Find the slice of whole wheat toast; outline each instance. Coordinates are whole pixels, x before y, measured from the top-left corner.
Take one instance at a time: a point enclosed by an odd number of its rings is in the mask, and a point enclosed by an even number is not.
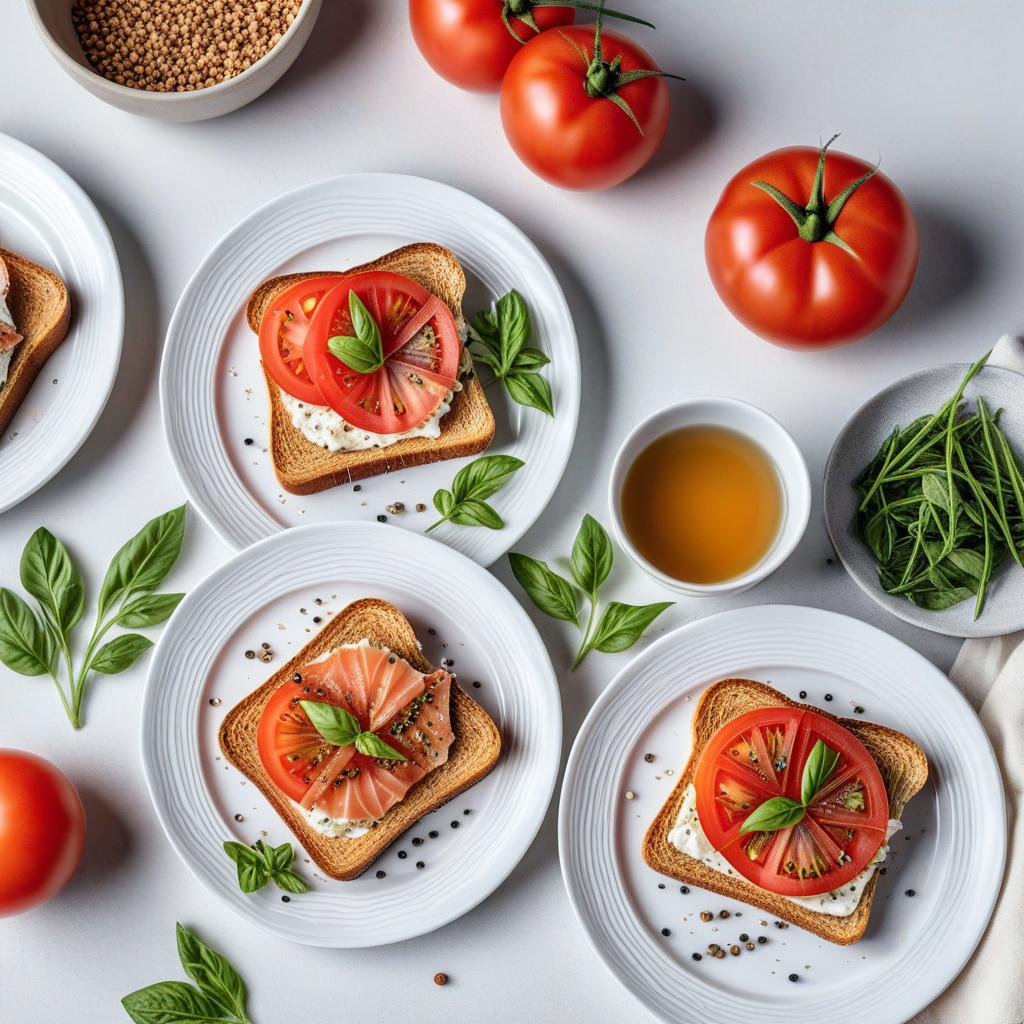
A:
[[[70,320],[70,301],[67,288],[62,280],[50,271],[24,257],[0,247],[0,257],[6,265],[10,279],[10,289],[7,300],[16,328],[23,338],[13,350],[6,381],[0,388],[0,431],[4,431],[25,398],[33,382],[47,360],[66,337]]]
[[[275,473],[283,488],[294,494],[310,494],[352,481],[418,465],[472,455],[488,447],[495,433],[495,420],[475,371],[462,377],[462,389],[454,394],[450,411],[442,418],[439,438],[411,437],[386,447],[334,453],[311,443],[293,424],[280,399],[279,389],[264,368],[270,406],[270,451]],[[388,270],[413,279],[446,303],[460,326],[463,322],[461,304],[466,285],[464,271],[452,251],[432,243],[415,243],[393,251],[372,262],[341,271],[321,271],[273,277],[263,282],[251,295],[245,308],[249,327],[258,334],[264,311],[275,296],[296,282],[328,273],[353,274],[370,270]]]
[[[810,705],[800,704],[761,682],[743,679],[727,679],[714,683],[703,693],[692,717],[692,751],[673,791],[647,831],[641,850],[645,861],[653,869],[676,880],[745,902],[838,944],[849,944],[861,938],[869,920],[878,877],[877,870],[866,886],[856,910],[848,917],[837,917],[810,910],[758,886],[735,874],[728,876],[681,852],[669,842],[669,833],[674,826],[687,789],[692,782],[699,755],[715,732],[722,726],[745,713],[765,707],[801,707],[840,723],[861,741],[877,763],[888,793],[890,817],[899,818],[908,800],[923,787],[928,775],[928,761],[919,746],[901,732],[861,720],[841,719]]]
[[[398,609],[382,599],[366,598],[348,605],[268,680],[233,708],[224,719],[217,737],[225,758],[257,786],[325,875],[344,881],[361,875],[388,846],[418,820],[481,780],[495,765],[502,749],[499,731],[490,716],[453,681],[449,711],[455,736],[447,761],[427,774],[364,835],[354,838],[334,838],[323,835],[308,823],[302,811],[276,787],[263,767],[257,748],[257,729],[263,711],[272,693],[304,665],[337,646],[366,639],[385,646],[425,674],[433,668],[424,658],[411,625]]]

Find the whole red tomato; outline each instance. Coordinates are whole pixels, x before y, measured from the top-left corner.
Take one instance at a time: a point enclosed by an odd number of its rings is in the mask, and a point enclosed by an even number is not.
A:
[[[51,898],[70,880],[79,863],[84,844],[85,816],[78,794],[66,777],[51,763],[31,753],[9,749],[0,749],[0,916],[12,915],[31,908]]]
[[[705,238],[706,259],[713,284],[729,310],[754,333],[780,344],[806,349],[855,340],[877,329],[897,310],[908,292],[917,266],[919,246],[918,228],[906,199],[891,180],[861,159],[828,150],[835,137],[819,149],[798,147],[776,150],[749,164],[728,183],[710,219]]]
[[[536,6],[529,0],[409,0],[410,23],[414,39],[423,56],[435,71],[448,81],[464,89],[475,91],[494,92],[498,90],[509,64],[525,42],[544,29],[572,24],[576,15],[573,7]],[[517,11],[533,19],[536,29],[515,15]]]
[[[650,56],[626,37],[601,30],[599,21],[596,33],[580,26],[548,31],[534,37],[515,55],[502,83],[501,112],[505,133],[514,151],[530,169],[553,184],[572,189],[599,189],[614,186],[637,172],[649,161],[664,137],[669,119],[669,96],[664,77],[671,77],[657,70]]]

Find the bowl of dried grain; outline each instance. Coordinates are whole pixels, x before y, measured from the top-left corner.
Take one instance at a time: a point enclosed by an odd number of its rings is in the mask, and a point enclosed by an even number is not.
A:
[[[295,61],[311,34],[321,7],[321,0],[28,0],[29,13],[43,42],[62,68],[78,83],[104,101],[131,113],[165,120],[192,121],[220,116],[247,104],[271,87]]]

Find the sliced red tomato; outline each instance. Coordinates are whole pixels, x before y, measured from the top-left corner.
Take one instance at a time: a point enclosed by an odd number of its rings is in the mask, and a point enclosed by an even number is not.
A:
[[[304,347],[305,364],[325,403],[354,427],[380,434],[400,433],[422,425],[436,410],[456,382],[463,347],[449,306],[411,279],[392,272],[370,271],[342,279],[320,302],[313,315]],[[332,337],[353,334],[348,294],[354,290],[381,330],[384,364],[371,373],[358,373],[332,354],[327,344]]]
[[[303,348],[313,312],[323,296],[341,280],[341,275],[323,275],[301,281],[286,289],[268,304],[261,322],[259,341],[262,361],[274,382],[293,397],[312,405],[323,405],[324,400],[311,378],[305,363]]]
[[[700,756],[694,777],[699,822],[710,842],[742,876],[762,888],[787,896],[814,896],[839,888],[863,871],[885,839],[889,813],[887,792],[877,765],[864,745],[846,727],[805,709],[779,707],[752,711],[728,723],[712,736]],[[773,831],[743,831],[744,822],[766,801],[781,797],[801,804],[805,765],[819,739],[839,756],[834,767],[805,808],[799,822]]]

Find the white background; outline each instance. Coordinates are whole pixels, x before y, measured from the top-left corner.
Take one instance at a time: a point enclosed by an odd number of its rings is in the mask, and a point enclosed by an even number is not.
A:
[[[811,523],[799,551],[769,582],[733,602],[682,601],[659,621],[657,632],[736,603],[795,602],[835,609],[881,625],[948,669],[957,645],[885,617],[828,558],[818,490],[828,449],[838,429],[865,398],[900,375],[943,361],[972,359],[1004,332],[1024,328],[1019,277],[1024,258],[1020,169],[1024,164],[1024,136],[1016,128],[1022,79],[1019,11],[1008,3],[866,0],[856,3],[630,1],[660,29],[634,31],[662,66],[688,77],[674,85],[671,134],[650,168],[610,194],[568,194],[549,187],[523,168],[505,144],[495,98],[462,93],[432,74],[411,42],[403,0],[328,0],[305,54],[268,95],[227,118],[193,125],[160,124],[122,114],[81,90],[48,58],[18,0],[0,0],[0,128],[53,157],[90,193],[112,231],[124,273],[127,313],[124,359],[111,402],[90,440],[57,479],[0,519],[0,584],[14,584],[21,547],[34,528],[45,524],[69,543],[95,587],[112,551],[145,520],[183,500],[161,433],[156,380],[162,337],[176,299],[193,268],[218,237],[251,209],[287,189],[342,171],[383,170],[423,174],[467,190],[506,214],[531,236],[555,267],[576,319],[583,362],[583,408],[575,455],[550,508],[518,547],[546,559],[567,551],[583,511],[607,518],[604,489],[611,458],[624,433],[646,412],[684,396],[720,392],[756,402],[782,419],[805,451],[816,490]],[[572,915],[559,878],[553,805],[539,839],[506,884],[475,911],[433,935],[385,949],[339,952],[294,947],[249,928],[211,900],[174,854],[153,816],[140,772],[137,740],[144,665],[94,687],[84,732],[72,734],[50,684],[0,670],[0,745],[29,748],[55,760],[76,781],[85,802],[90,831],[83,867],[59,899],[23,917],[0,921],[0,1019],[15,1024],[124,1020],[117,1000],[136,986],[180,976],[174,949],[173,921],[185,921],[239,965],[250,985],[252,1018],[264,1024],[309,1018],[389,1022],[409,1012],[461,1022],[627,1021],[646,1017],[601,967]],[[884,329],[857,346],[806,356],[780,350],[751,337],[722,307],[709,282],[703,259],[703,226],[725,181],[749,160],[780,145],[811,144],[839,129],[842,149],[881,163],[908,196],[922,227],[921,265],[909,300]],[[570,629],[535,616],[562,679],[566,750],[591,702],[628,656],[595,655],[570,677]],[[193,514],[183,557],[168,584],[185,591],[230,553]],[[609,592],[636,603],[666,596],[620,558]],[[443,991],[430,980],[441,969],[453,979]]]

